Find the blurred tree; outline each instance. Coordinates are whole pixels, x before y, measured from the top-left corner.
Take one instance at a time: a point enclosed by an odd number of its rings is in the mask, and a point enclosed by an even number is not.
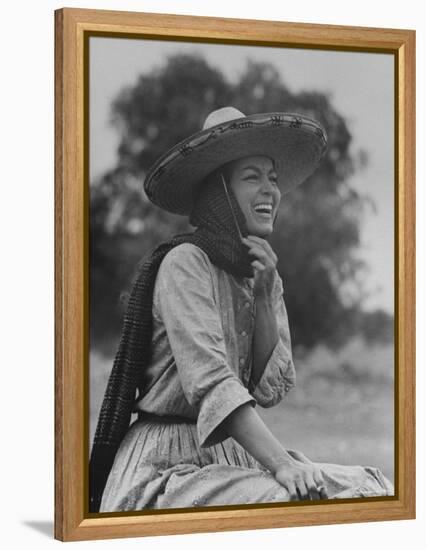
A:
[[[201,57],[190,55],[173,55],[162,67],[140,77],[134,86],[124,89],[112,105],[113,121],[121,133],[118,166],[90,186],[90,269],[91,345],[112,353],[115,348],[121,326],[120,293],[128,288],[137,262],[159,242],[178,232],[191,230],[185,218],[169,214],[152,205],[145,196],[142,184],[147,169],[169,148],[200,129],[209,112],[226,105],[233,105],[245,113],[276,111],[298,112],[319,120],[325,127],[329,140],[329,149],[320,167],[310,179],[283,199],[272,244],[279,258],[278,268],[283,279],[294,344],[311,347],[320,341],[339,346],[354,329],[355,319],[359,319],[361,292],[357,284],[363,265],[356,257],[356,249],[359,244],[359,222],[365,199],[349,186],[348,178],[355,171],[349,148],[351,137],[346,122],[333,108],[329,96],[315,92],[294,94],[283,83],[276,69],[267,63],[248,62],[245,72],[235,86],[228,83],[220,72],[214,69]]]
[[[393,318],[385,311],[379,308],[378,310],[369,312],[361,312],[358,316],[358,331],[364,338],[367,343],[379,343],[386,344],[394,342],[394,329]]]

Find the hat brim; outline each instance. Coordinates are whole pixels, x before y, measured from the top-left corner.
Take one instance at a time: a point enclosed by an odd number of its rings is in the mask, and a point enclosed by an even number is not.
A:
[[[301,183],[314,172],[327,147],[326,133],[318,122],[299,114],[276,112],[251,115],[214,126],[194,134],[173,147],[154,164],[145,178],[144,187],[148,197],[153,203],[164,209],[177,214],[188,215],[192,209],[194,197],[202,180],[216,168],[238,158],[255,155],[267,156],[273,159],[278,178],[278,184],[282,193],[286,193]]]

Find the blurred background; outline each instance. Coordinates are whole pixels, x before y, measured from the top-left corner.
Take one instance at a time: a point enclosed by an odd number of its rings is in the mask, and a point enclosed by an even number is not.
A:
[[[232,105],[247,114],[272,111],[298,112],[320,120],[328,133],[329,145],[326,157],[314,175],[290,194],[283,196],[277,223],[271,243],[279,258],[278,268],[283,281],[298,376],[297,385],[282,403],[268,410],[257,408],[265,421],[286,447],[298,449],[315,461],[378,466],[392,481],[394,469],[394,345],[393,330],[394,308],[394,108],[393,59],[392,55],[363,53],[94,37],[90,38],[90,436],[91,440],[120,334],[123,312],[121,294],[128,290],[138,261],[162,240],[191,229],[185,218],[164,212],[148,202],[141,184],[150,165],[169,148],[200,129],[207,115],[216,108]]]

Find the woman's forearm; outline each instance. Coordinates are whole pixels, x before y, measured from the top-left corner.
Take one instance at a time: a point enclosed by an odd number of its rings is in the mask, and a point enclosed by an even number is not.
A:
[[[279,337],[276,317],[270,296],[256,296],[256,316],[253,341],[253,363],[251,377],[253,384],[257,385],[261,378],[267,363],[278,341]]]
[[[277,470],[279,466],[292,459],[280,443],[270,431],[251,404],[246,403],[233,411],[224,421],[227,432],[259,462],[274,474]]]
[[[252,406],[246,403],[233,411],[224,421],[229,434],[261,464],[271,472],[277,482],[287,489],[290,500],[310,499],[315,500],[328,498],[328,493],[324,486],[324,479],[320,470],[313,464],[307,464],[293,459],[269,430]]]

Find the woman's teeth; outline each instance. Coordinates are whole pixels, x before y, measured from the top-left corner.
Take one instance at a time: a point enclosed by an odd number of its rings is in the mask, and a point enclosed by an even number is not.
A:
[[[271,204],[263,203],[255,206],[254,205],[254,210],[258,213],[262,214],[266,214],[270,215],[272,212],[272,206]]]

